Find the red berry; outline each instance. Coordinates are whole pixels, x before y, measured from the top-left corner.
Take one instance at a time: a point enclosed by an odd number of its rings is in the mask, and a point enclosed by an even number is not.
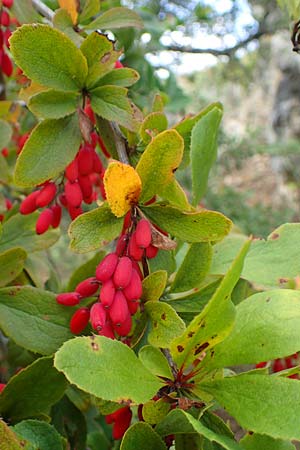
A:
[[[144,253],[144,249],[138,246],[136,240],[136,232],[135,232],[131,235],[129,243],[129,253],[131,257],[132,258],[137,261],[141,261],[142,258]]]
[[[131,213],[132,212],[128,211],[125,216],[124,218],[122,232],[123,233],[130,227],[131,223]]]
[[[4,6],[8,8],[11,8],[12,4],[13,6],[14,0],[2,0],[3,7]]]
[[[11,48],[10,47],[9,39],[12,34],[12,33],[10,29],[6,29],[4,33],[4,41],[7,48]]]
[[[96,301],[91,308],[90,313],[90,321],[93,328],[97,331],[101,331],[105,326],[107,320],[107,316],[106,311],[101,303],[97,302]]]
[[[285,368],[283,364],[280,359],[276,359],[274,362],[273,369],[274,372],[278,372],[284,370]]]
[[[3,52],[2,56],[2,60],[1,64],[2,70],[5,75],[9,77],[12,75],[13,71],[13,66],[12,62],[7,54]]]
[[[2,10],[0,18],[0,24],[4,26],[4,27],[8,27],[10,23],[10,18],[8,12],[4,10]]]
[[[6,385],[5,383],[0,383],[0,394],[2,392]]]
[[[134,268],[137,272],[141,280],[143,280],[144,277],[139,264],[137,263],[139,262],[134,261],[132,262],[133,266],[133,270]]]
[[[70,216],[72,220],[76,219],[77,217],[83,213],[81,206],[77,207],[71,206],[73,205],[68,205],[68,211]]]
[[[257,364],[256,363],[256,368],[265,368],[267,363],[265,362],[261,362]]]
[[[125,321],[122,323],[118,325],[114,325],[114,329],[119,336],[126,336],[130,333],[132,325],[132,321],[131,316],[129,313]]]
[[[42,234],[46,232],[48,230],[52,223],[53,219],[53,212],[49,207],[41,212],[38,219],[36,223],[36,233],[38,234]]]
[[[106,148],[106,147],[101,137],[98,134],[98,142],[101,149],[105,157],[110,158],[111,156],[107,149]]]
[[[97,153],[94,150],[93,155],[93,171],[97,173],[102,173],[104,170],[102,163]]]
[[[77,310],[73,315],[70,321],[70,329],[72,333],[77,334],[81,333],[86,327],[88,324],[90,316],[90,312],[89,308],[83,307]]]
[[[79,174],[83,175],[87,175],[93,172],[93,149],[90,145],[89,147],[87,144],[82,148],[80,149],[77,157]]]
[[[62,293],[57,295],[56,298],[57,303],[58,303],[65,306],[73,306],[78,305],[81,297],[77,292],[70,292],[68,293]]]
[[[127,300],[137,300],[141,298],[142,292],[142,283],[139,275],[135,269],[132,270],[132,275],[129,285],[124,288],[123,292]]]
[[[62,213],[62,209],[60,205],[54,205],[50,207],[53,213],[53,219],[51,224],[53,228],[57,228],[60,225]]]
[[[148,248],[151,243],[152,236],[151,233],[151,229],[149,221],[145,219],[141,219],[138,223],[136,229],[136,243],[139,247],[144,248]]]
[[[21,202],[20,207],[20,213],[24,215],[29,214],[33,212],[37,209],[36,202],[36,200],[38,196],[40,191],[38,190],[31,193]]]
[[[150,245],[150,246],[146,248],[146,256],[148,259],[152,259],[153,258],[157,255],[158,251],[158,248],[152,245]]]
[[[118,256],[122,256],[125,251],[127,245],[128,239],[128,235],[122,234],[119,238],[116,245],[116,249],[115,251]]]
[[[52,182],[49,182],[40,190],[36,200],[36,205],[41,208],[47,206],[54,198],[56,194],[57,190],[56,184]]]
[[[80,175],[79,178],[79,183],[83,196],[84,200],[87,199],[88,199],[92,196],[93,190],[92,184],[90,180],[89,175]]]
[[[62,206],[67,207],[68,207],[68,203],[65,195],[64,193],[59,195],[59,200]]]
[[[136,314],[137,310],[138,312],[139,306],[139,301],[137,300],[127,300],[127,303],[130,314],[132,315]]]
[[[76,180],[74,183],[67,181],[65,185],[65,193],[67,201],[69,205],[74,207],[77,208],[81,205],[83,198],[81,189],[79,184]]]
[[[92,122],[94,125],[95,123],[95,116],[93,111],[90,105],[89,104],[85,106],[84,111],[85,113],[89,118]]]
[[[132,274],[132,262],[130,258],[126,256],[124,256],[120,258],[118,263],[114,272],[113,279],[114,283],[117,288],[124,288],[129,284]]]
[[[98,330],[98,334],[102,336],[104,336],[111,339],[115,339],[114,331],[113,330],[112,326],[110,322],[106,322],[105,324],[99,332]]]
[[[18,145],[19,151],[18,153],[20,153],[24,146],[30,135],[30,133],[27,133],[23,134],[23,135],[19,137],[18,141]]]
[[[6,198],[5,201],[6,209],[9,210],[11,209],[13,204],[12,203],[9,199]]]
[[[124,66],[118,59],[115,63],[115,67],[116,69],[119,68],[123,68]]]
[[[125,322],[129,314],[129,311],[126,299],[122,291],[116,291],[113,302],[109,310],[109,315],[113,324],[116,325],[121,324]]]
[[[106,281],[103,284],[101,289],[99,298],[100,298],[102,304],[105,308],[109,308],[112,304],[113,303],[116,290],[113,282],[111,278]]]
[[[82,298],[86,298],[91,296],[95,294],[99,288],[99,284],[95,277],[91,277],[89,278],[84,280],[78,284],[75,290],[77,292],[81,295]]]
[[[72,183],[76,181],[78,178],[78,166],[77,159],[75,159],[66,167],[65,171],[65,175],[68,180]]]
[[[115,422],[113,426],[113,436],[114,440],[121,439],[130,425],[132,417],[132,413],[129,407],[121,408],[122,411],[118,410],[119,411],[120,411],[115,420],[113,421]]]
[[[5,157],[6,158],[8,156],[9,152],[7,148],[6,147],[2,149],[1,152],[4,158]]]
[[[111,253],[105,256],[105,257],[96,268],[96,277],[99,281],[104,282],[111,278],[115,270],[118,263],[118,257],[115,253]]]

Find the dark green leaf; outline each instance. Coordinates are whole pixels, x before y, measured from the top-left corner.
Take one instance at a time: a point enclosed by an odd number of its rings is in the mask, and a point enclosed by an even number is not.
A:
[[[32,445],[34,449],[39,450],[39,449],[46,450],[63,450],[62,438],[55,429],[55,428],[47,423],[37,420],[26,420],[19,423],[12,428],[19,438],[25,439]]]
[[[82,281],[90,277],[95,276],[96,267],[101,261],[104,257],[105,253],[100,251],[95,254],[92,258],[77,268],[73,273],[68,283],[67,290],[69,292],[73,292],[78,284]]]
[[[81,337],[73,339],[65,343],[55,355],[55,367],[64,373],[69,381],[81,389],[105,400],[109,400],[121,403],[129,401],[135,403],[143,403],[153,397],[159,388],[162,386],[159,380],[148,371],[128,346],[118,341],[101,336],[92,336],[90,337]]]
[[[57,119],[62,118],[71,114],[75,112],[77,108],[79,99],[79,93],[50,90],[41,92],[30,97],[28,106],[31,111],[37,116],[44,119]]]
[[[139,15],[133,11],[127,8],[123,7],[110,8],[110,9],[102,14],[89,24],[84,27],[87,29],[92,29],[90,30],[99,29],[114,29],[131,27],[138,28],[143,28],[143,23]]]
[[[0,288],[8,284],[16,278],[23,269],[27,254],[22,248],[13,248],[7,251],[0,254],[0,265],[1,269],[0,274]]]
[[[174,251],[166,250],[159,250],[155,258],[148,260],[148,264],[150,268],[151,273],[162,270],[167,272],[167,275],[169,275],[176,271],[176,263],[174,253]]]
[[[87,63],[82,53],[68,37],[60,31],[47,25],[36,24],[32,25],[26,25],[19,27],[14,33],[10,40],[10,49],[15,61],[29,78],[38,83],[55,89],[69,91],[75,91],[84,86],[84,84],[87,74]]]
[[[1,415],[12,423],[15,423],[26,418],[37,417],[43,414],[48,414],[52,405],[58,401],[62,396],[66,388],[67,384],[64,376],[53,367],[53,361],[52,357],[44,357],[37,360],[12,377],[1,394],[0,399],[0,411]]]
[[[55,177],[59,174],[64,171],[65,167],[73,160],[78,151],[81,140],[82,139],[78,122],[77,113],[66,118],[45,120],[37,125],[32,132],[17,160],[15,171],[15,181],[19,186],[28,187],[35,186]]]
[[[123,438],[121,445],[120,450],[135,450],[139,449],[148,450],[168,450],[165,444],[161,438],[152,428],[149,424],[142,422],[138,422],[131,426],[126,432]]]
[[[123,218],[117,218],[111,211],[108,205],[105,202],[101,207],[79,216],[76,220],[71,223],[69,230],[69,234],[71,241],[70,245],[71,249],[79,253],[83,253],[97,249],[114,239],[119,235],[122,229],[123,222]]]
[[[17,286],[15,287],[8,287],[0,289],[0,325],[5,334],[11,338],[20,346],[37,353],[44,354],[50,354],[57,350],[61,344],[72,336],[69,330],[69,322],[73,308],[67,308],[57,304],[53,293],[45,291],[28,286],[22,287]]]

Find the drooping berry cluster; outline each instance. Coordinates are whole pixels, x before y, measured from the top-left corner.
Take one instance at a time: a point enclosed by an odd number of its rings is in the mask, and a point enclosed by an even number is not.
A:
[[[70,329],[75,334],[81,333],[89,322],[94,330],[100,335],[114,339],[115,335],[126,336],[130,333],[132,326],[132,316],[138,311],[142,292],[142,285],[143,273],[139,263],[144,257],[144,264],[147,258],[154,257],[157,253],[158,249],[151,244],[152,236],[150,223],[145,219],[131,221],[130,216],[125,216],[123,232],[118,241],[115,252],[107,254],[97,267],[95,276],[87,279],[78,284],[74,292],[62,293],[56,297],[58,303],[67,306],[74,306],[79,304],[81,300],[95,295],[100,290],[97,301],[93,303],[90,308],[84,307],[79,308],[71,318]]]
[[[287,369],[291,369],[296,366],[299,365],[299,357],[298,353],[296,353],[288,357],[276,359],[270,362],[269,366],[270,370],[272,373],[276,373]],[[256,368],[263,368],[267,366],[269,364],[266,362],[262,362],[257,364],[256,363]],[[288,377],[290,378],[299,379],[299,375],[297,374],[293,374]]]
[[[9,27],[10,27],[11,22],[9,9],[13,6],[13,0],[2,0],[2,7],[0,10],[0,63],[1,69],[4,74],[9,77],[13,74],[13,65],[11,60],[6,50],[9,49],[9,38],[12,33]]]

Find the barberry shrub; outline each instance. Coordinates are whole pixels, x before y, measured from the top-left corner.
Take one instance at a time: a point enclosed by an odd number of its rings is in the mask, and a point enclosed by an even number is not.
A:
[[[62,8],[54,11],[45,6],[35,11],[29,2],[3,0],[1,7],[1,76],[10,95],[0,102],[0,188],[0,322],[3,348],[0,392],[0,448],[12,450],[21,448],[95,450],[121,449],[126,450],[258,449],[287,450],[295,448],[291,441],[300,440],[300,385],[299,381],[300,319],[299,275],[300,271],[300,224],[283,224],[265,240],[248,238],[232,226],[231,220],[219,213],[198,206],[205,193],[210,169],[216,159],[218,130],[222,116],[222,105],[215,103],[169,127],[162,97],[155,94],[151,110],[141,111],[131,100],[129,88],[140,78],[137,72],[121,64],[119,47],[106,36],[105,30],[143,26],[140,17],[131,10],[119,7],[99,11],[100,1],[59,1]],[[61,286],[45,262],[45,251],[59,239],[62,215],[69,223],[70,251],[77,253],[93,252],[92,258],[75,270],[66,286]],[[177,181],[176,172],[188,166],[192,177],[192,191],[189,196]],[[237,439],[225,420],[229,413],[243,431]],[[19,99],[12,97],[20,86]]]

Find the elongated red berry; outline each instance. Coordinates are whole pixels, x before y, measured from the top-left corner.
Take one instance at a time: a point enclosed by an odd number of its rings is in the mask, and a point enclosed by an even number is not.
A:
[[[99,331],[101,331],[105,326],[107,319],[107,315],[106,311],[101,303],[97,302],[91,307],[90,314],[90,321],[92,326],[94,330]]]
[[[121,68],[125,67],[124,66],[118,59],[115,63],[115,67],[116,69]]]
[[[107,149],[104,143],[104,142],[100,136],[98,134],[98,142],[101,149],[105,157],[110,158],[111,156],[111,155]]]
[[[4,33],[4,41],[7,48],[10,48],[9,38],[11,37],[12,33],[10,29],[8,28],[7,28]]]
[[[14,2],[14,0],[2,0],[3,7],[4,6],[8,8],[11,8]]]
[[[95,277],[91,277],[84,280],[77,285],[75,291],[79,293],[83,299],[91,296],[95,294],[99,288],[99,283],[96,279]]]
[[[2,392],[6,385],[5,383],[0,383],[0,394]]]
[[[10,18],[8,12],[4,10],[2,10],[0,18],[0,22],[4,27],[8,27],[10,23]]]
[[[110,318],[114,326],[115,325],[121,324],[126,321],[127,317],[128,317],[129,311],[126,299],[122,291],[116,291],[114,299],[112,305],[110,306],[109,313]]]
[[[77,217],[83,213],[81,206],[77,207],[71,206],[73,205],[68,205],[68,211],[70,216],[72,220],[76,219]]]
[[[38,190],[31,193],[21,202],[20,207],[20,213],[24,215],[25,215],[29,214],[33,212],[37,209],[36,200],[38,196],[40,191],[39,192]]]
[[[129,313],[126,319],[123,323],[116,325],[113,327],[116,332],[119,336],[126,336],[130,333],[132,326],[132,319],[130,314]]]
[[[107,337],[111,339],[115,339],[115,337],[113,329],[111,324],[108,320],[104,325],[101,330],[98,331],[98,333],[99,335]]]
[[[144,249],[137,245],[136,238],[136,232],[134,232],[131,236],[129,242],[129,254],[131,257],[132,258],[137,261],[141,261],[142,258],[144,253]]]
[[[9,153],[9,152],[8,148],[4,147],[1,151],[1,153],[5,158],[8,157]]]
[[[105,256],[105,257],[96,268],[96,277],[99,281],[104,282],[111,278],[115,270],[118,263],[118,257],[115,253],[111,253]]]
[[[145,219],[141,219],[138,223],[136,229],[136,242],[139,247],[143,248],[147,248],[151,243],[152,236],[151,233],[151,229],[149,221]]]
[[[77,157],[79,174],[83,175],[87,175],[93,172],[93,149],[90,145],[89,147],[87,144],[82,148],[80,149]]]
[[[60,225],[62,213],[62,209],[60,205],[54,205],[50,207],[53,213],[53,219],[51,224],[53,228],[57,228]]]
[[[93,192],[93,189],[92,184],[90,180],[89,175],[80,175],[78,181],[83,195],[83,199],[89,199],[91,196]]]
[[[124,288],[129,284],[132,274],[132,262],[130,258],[126,256],[124,256],[120,258],[116,268],[114,272],[113,279],[114,283],[117,288]]]
[[[93,153],[93,171],[97,173],[102,173],[104,170],[104,168],[100,159],[100,158],[96,152],[95,150]]]
[[[141,280],[143,280],[144,277],[141,269],[140,266],[137,261],[132,261],[133,266],[133,270],[134,268],[137,272]]]
[[[138,311],[140,303],[139,300],[127,300],[127,303],[130,314],[133,315]]]
[[[111,278],[106,281],[103,284],[101,289],[99,298],[100,298],[102,305],[106,308],[110,308],[114,300],[114,298],[116,290],[115,286]]]
[[[62,293],[57,295],[56,298],[57,303],[58,303],[65,306],[73,306],[78,305],[81,297],[77,292],[70,292],[68,293]]]
[[[10,77],[12,75],[13,71],[13,65],[11,61],[11,60],[7,54],[3,52],[1,66],[3,73],[8,77]]]
[[[132,276],[129,284],[124,288],[123,292],[127,300],[137,300],[141,298],[142,292],[142,283],[139,275],[135,269],[133,269],[132,272]]]
[[[131,422],[132,417],[132,413],[130,409],[128,407],[127,411],[124,411],[117,421],[116,420],[113,426],[113,430],[112,434],[114,439],[117,440],[122,438],[129,427]]]
[[[70,329],[72,333],[77,334],[81,333],[86,327],[88,325],[90,316],[90,312],[89,308],[85,307],[81,307],[83,308],[80,308],[75,312],[71,318],[70,323]]]
[[[151,244],[150,246],[146,248],[146,256],[148,259],[152,259],[153,258],[157,255],[158,251],[158,248],[154,246]]]
[[[36,205],[41,208],[47,206],[54,198],[56,194],[57,190],[56,184],[52,182],[48,182],[39,192],[39,194],[36,199]]]
[[[74,207],[77,208],[81,205],[83,198],[82,192],[79,184],[76,180],[74,183],[72,183],[68,181],[65,184],[65,193],[67,201],[69,205]]]
[[[36,233],[38,234],[42,234],[46,232],[49,228],[50,227],[53,220],[53,212],[50,208],[46,208],[48,209],[43,210],[39,216],[39,217],[36,223]]]
[[[128,239],[128,235],[124,234],[122,234],[119,238],[116,245],[116,249],[115,251],[118,256],[122,256],[124,253],[127,246]]]
[[[79,173],[78,170],[78,164],[77,159],[75,159],[66,167],[65,171],[65,175],[68,180],[72,183],[76,181],[78,178]]]

